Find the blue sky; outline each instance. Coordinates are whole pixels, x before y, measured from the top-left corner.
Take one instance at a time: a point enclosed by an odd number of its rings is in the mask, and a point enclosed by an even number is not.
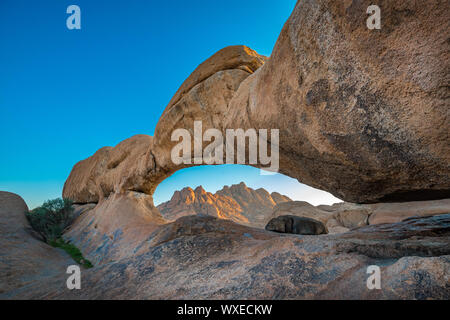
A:
[[[102,146],[113,146],[136,133],[153,135],[155,126],[163,110],[180,85],[199,64],[220,49],[229,45],[244,44],[265,55],[270,55],[279,33],[295,4],[296,0],[160,1],[129,0],[125,1],[75,0],[68,1],[56,0],[0,0],[0,190],[19,193],[32,208],[49,199],[61,196],[62,187],[74,164],[92,154]],[[286,190],[297,198],[303,200],[311,190],[292,179],[280,175],[264,177],[254,168],[236,166],[185,168],[159,185],[155,197],[155,203],[168,200],[174,191],[185,186],[194,187],[201,184],[209,191],[214,191],[226,184],[237,183],[243,180],[250,186],[282,191]],[[68,30],[66,26],[66,7],[76,3],[81,9],[81,30]],[[331,201],[327,193],[314,193],[318,202],[327,203]]]

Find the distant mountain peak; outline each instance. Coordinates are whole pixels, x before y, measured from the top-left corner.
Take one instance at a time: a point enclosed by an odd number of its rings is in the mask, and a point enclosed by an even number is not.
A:
[[[180,191],[175,191],[170,201],[160,204],[158,208],[165,218],[172,220],[178,219],[183,216],[200,214],[205,215],[209,215],[224,219],[228,219],[242,224],[264,227],[261,225],[267,216],[271,214],[274,206],[281,202],[292,201],[289,197],[282,195],[277,192],[270,193],[262,187],[255,190],[249,187],[243,182],[229,186],[225,186],[214,194],[207,192],[201,185],[196,187],[195,190],[189,187],[184,188]]]
[[[201,186],[197,186],[194,191],[195,194],[199,193],[203,194],[201,193],[206,193],[205,189],[200,185]]]

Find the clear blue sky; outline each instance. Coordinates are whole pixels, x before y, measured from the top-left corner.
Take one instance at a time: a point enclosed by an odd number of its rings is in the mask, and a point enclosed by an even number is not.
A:
[[[179,86],[199,64],[221,48],[229,45],[244,44],[265,55],[270,54],[281,29],[295,5],[296,0],[233,0],[221,1],[203,0],[181,1],[117,0],[113,1],[85,0],[33,0],[0,0],[0,190],[15,192],[22,196],[32,209],[47,199],[61,196],[62,187],[74,164],[92,154],[102,146],[112,146],[135,134],[153,134],[157,121],[168,102]],[[237,166],[218,168],[204,167],[184,170],[165,181],[158,189],[154,199],[156,203],[168,200],[175,189],[203,184],[208,191],[214,191],[226,184],[237,183],[243,180],[250,186],[276,190],[288,186],[290,191],[302,199],[301,192],[308,189],[293,180],[284,176],[261,177],[256,169]],[[76,3],[81,9],[81,30],[68,30],[66,26],[66,7]]]

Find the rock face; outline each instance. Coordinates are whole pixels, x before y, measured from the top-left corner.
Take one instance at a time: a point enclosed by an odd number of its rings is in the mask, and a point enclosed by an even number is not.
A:
[[[450,199],[442,199],[444,200],[428,201],[421,201],[405,203],[393,203],[389,204],[381,203],[372,205],[372,212],[369,219],[369,224],[392,223],[399,222],[407,218],[415,216],[426,216],[449,213],[450,211]]]
[[[226,186],[217,192],[218,195],[222,197],[232,197],[239,205],[243,209],[244,215],[248,218],[250,226],[264,228],[267,217],[272,213],[274,207],[278,204],[293,200],[288,197],[279,193],[275,192],[270,193],[263,188],[261,188],[254,190],[248,187],[242,182],[238,185],[233,185],[230,187]]]
[[[369,0],[355,1],[309,0],[298,2],[291,16],[284,26],[268,62],[253,75],[246,79],[232,100],[231,109],[239,109],[243,101],[247,102],[246,115],[253,126],[260,128],[280,127],[280,148],[282,172],[316,188],[323,189],[348,202],[366,203],[450,198],[450,143],[449,138],[450,127],[449,88],[448,84],[450,23],[447,13],[450,9],[450,2],[437,0],[401,1],[377,1],[382,13],[382,30],[370,30],[366,27],[367,7],[373,3]]]
[[[288,233],[306,235],[314,235],[327,234],[328,232],[324,224],[321,222],[313,219],[301,217],[285,215],[274,218],[269,221],[265,228],[266,230],[271,231],[282,233]]]
[[[100,251],[103,256],[93,269],[82,270],[82,290],[67,290],[66,285],[66,267],[75,263],[60,250],[50,247],[34,238],[28,233],[23,211],[26,207],[20,197],[7,193],[0,193],[0,251],[2,259],[0,266],[0,299],[236,299],[450,299],[450,249],[450,214],[431,217],[420,217],[393,224],[374,225],[356,229],[345,234],[313,236],[274,233],[237,224],[231,221],[207,216],[191,216],[183,217],[174,222],[154,227],[154,221],[141,222],[141,228],[150,225],[152,229],[143,240],[127,247],[129,254],[119,258],[114,250]],[[382,288],[378,290],[367,290],[367,267],[371,265],[380,265],[382,277]],[[122,237],[130,237],[127,233],[137,232],[133,229],[124,229]],[[111,254],[118,258],[110,259]]]
[[[447,16],[450,6],[449,1],[427,0],[397,2],[384,0],[377,4],[383,9],[382,30],[367,30],[365,9],[372,3],[368,0],[353,1],[309,0],[299,2],[282,30],[269,60],[243,45],[223,49],[201,64],[182,85],[166,108],[157,125],[154,138],[146,136],[133,137],[112,148],[104,148],[75,166],[65,184],[64,196],[81,203],[100,201],[113,193],[133,191],[152,195],[157,185],[174,172],[190,165],[174,165],[169,154],[176,142],[171,141],[171,133],[178,128],[192,129],[194,120],[203,120],[203,130],[215,128],[223,132],[228,128],[280,129],[280,172],[314,187],[325,190],[348,202],[363,203],[428,200],[450,198],[450,163],[448,83],[450,23]]]
[[[287,197],[275,192],[271,194],[262,188],[255,190],[251,189],[242,182],[241,183],[230,187],[226,186],[214,194],[207,192],[200,186],[194,190],[188,187],[180,191],[175,192],[170,201],[160,204],[157,208],[166,219],[171,220],[175,220],[183,216],[201,214],[234,221],[234,222],[246,225],[263,228],[265,220],[272,212],[275,205],[282,202],[291,201],[291,199]]]
[[[34,234],[25,216],[28,208],[23,199],[19,196],[12,193],[0,191],[0,299],[20,299],[26,296],[36,298],[40,298],[47,293],[43,288],[54,284],[53,280],[61,276],[64,278],[67,267],[74,264],[72,258],[62,251],[54,248],[41,241],[38,236]],[[65,287],[65,280],[61,280],[60,286],[56,285],[52,290],[58,290],[63,293],[62,287]]]
[[[299,217],[311,218],[320,221],[325,224],[330,233],[342,233],[354,228],[365,226],[371,224],[396,223],[412,217],[437,215],[450,213],[450,199],[444,199],[442,200],[418,201],[411,202],[395,203],[361,204],[344,203],[336,203],[331,206],[327,205],[320,205],[315,207],[306,202],[298,201],[288,201],[275,206],[273,211],[266,221],[266,224],[270,219],[285,215],[293,215]]]
[[[417,201],[397,203],[358,204],[346,203],[340,203],[329,206],[317,206],[320,208],[330,213],[343,225],[349,228],[357,227],[369,224],[396,223],[411,217],[422,216],[427,216],[445,214],[450,212],[450,199],[441,199],[443,200]]]

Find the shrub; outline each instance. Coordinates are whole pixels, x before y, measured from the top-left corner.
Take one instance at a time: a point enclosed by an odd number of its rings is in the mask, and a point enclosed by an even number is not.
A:
[[[87,259],[83,258],[82,254],[78,248],[69,242],[65,241],[62,237],[63,232],[70,226],[74,219],[72,203],[69,199],[59,199],[50,200],[46,201],[43,205],[25,214],[33,229],[40,234],[45,242],[54,247],[60,248],[67,252],[76,262],[87,268],[93,267],[92,263]]]
[[[32,228],[42,236],[45,242],[50,243],[51,241],[55,241],[59,239],[64,231],[73,221],[73,214],[72,201],[65,199],[59,199],[48,200],[41,206],[31,211],[26,214]]]
[[[60,248],[62,249],[71,256],[74,261],[83,266],[86,268],[91,268],[93,267],[92,263],[88,260],[84,258],[80,250],[74,245],[69,242],[64,241],[61,237],[60,239],[52,241],[49,243],[54,247]]]

